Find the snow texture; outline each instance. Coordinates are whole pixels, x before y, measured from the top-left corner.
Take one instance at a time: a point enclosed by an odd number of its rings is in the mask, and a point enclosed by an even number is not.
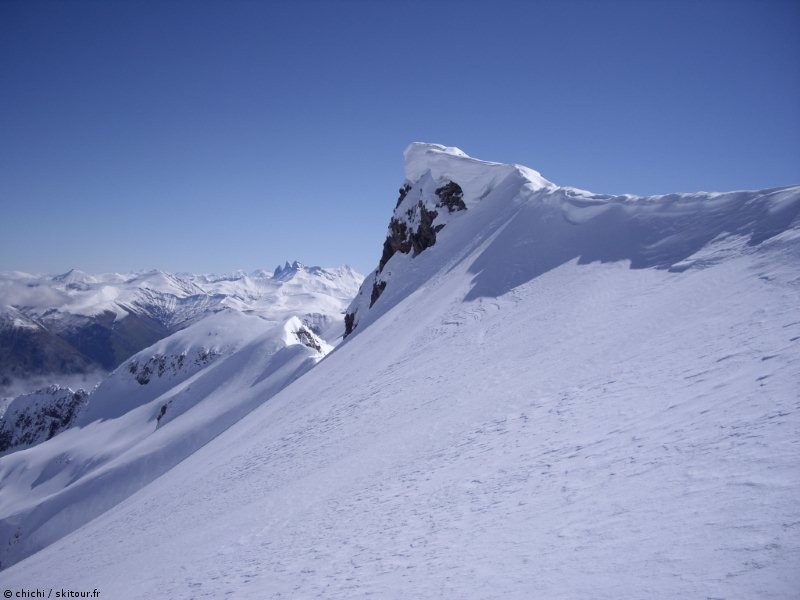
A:
[[[685,194],[649,198],[605,197],[545,183],[523,170],[474,161],[456,149],[414,144],[406,154],[409,190],[394,215],[402,219],[404,199],[436,203],[435,189],[452,180],[462,188],[466,211],[440,211],[446,222],[435,243],[417,254],[397,252],[368,278],[348,311],[359,319],[352,335],[309,371],[115,507],[2,573],[4,586],[94,588],[114,598],[557,598],[796,598],[800,585],[800,474],[797,447],[800,436],[800,187],[725,194]],[[249,388],[236,383],[251,367],[233,364],[209,377],[207,401],[195,407],[199,417],[223,401],[246,397]],[[63,510],[82,511],[104,498],[104,487],[78,489]],[[369,307],[376,275],[387,276],[384,293]],[[20,499],[36,489],[19,487]],[[60,442],[69,431],[38,447]]]

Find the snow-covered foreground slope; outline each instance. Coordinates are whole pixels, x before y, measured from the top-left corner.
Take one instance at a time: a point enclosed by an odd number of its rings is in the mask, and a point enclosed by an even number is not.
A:
[[[318,362],[330,348],[295,317],[278,326],[253,316],[230,312],[212,316],[135,356],[107,379],[88,398],[73,427],[42,444],[0,458],[0,552],[5,567],[38,550],[100,514],[174,466]]]
[[[462,174],[457,152],[424,148],[450,172],[424,171],[408,182],[426,205],[432,192],[455,180],[462,187],[465,210],[450,212],[435,241],[416,254],[397,250],[367,282],[350,310],[355,327],[348,340],[306,374],[149,485],[87,525],[2,573],[4,587],[95,589],[112,597],[381,598],[793,598],[800,587],[800,260],[799,189],[724,195],[711,205],[727,226],[699,234],[708,195],[639,199],[593,199],[525,175],[519,186],[500,172],[471,160]],[[387,283],[370,309],[369,300],[377,276]],[[618,238],[639,223],[647,233],[635,240]],[[606,256],[601,249],[621,246],[639,255]],[[636,262],[653,250],[659,260]],[[480,200],[471,194],[492,187]],[[550,225],[537,227],[536,214]]]

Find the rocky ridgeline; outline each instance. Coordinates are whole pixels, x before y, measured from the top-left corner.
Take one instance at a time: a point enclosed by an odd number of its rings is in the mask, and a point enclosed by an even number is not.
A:
[[[183,371],[191,365],[203,367],[219,355],[217,351],[206,348],[200,348],[189,360],[186,352],[170,355],[155,354],[144,362],[136,359],[130,361],[127,366],[128,371],[140,385],[147,385],[153,377],[162,377]]]

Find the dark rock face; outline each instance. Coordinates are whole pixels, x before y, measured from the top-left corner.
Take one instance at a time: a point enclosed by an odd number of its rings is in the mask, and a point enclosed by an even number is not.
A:
[[[374,304],[386,288],[387,283],[376,278],[373,287],[371,294],[370,307]]]
[[[435,190],[436,195],[441,199],[437,206],[447,207],[449,212],[455,212],[461,210],[466,210],[466,206],[463,200],[463,190],[458,184],[450,180],[446,185]]]
[[[169,403],[165,404],[163,404],[160,408],[159,413],[157,416],[157,426],[160,425],[161,420],[165,415],[167,411],[168,405]]]
[[[301,327],[301,328],[294,332],[294,334],[300,343],[321,353],[322,348],[317,338],[307,329],[305,327]]]
[[[428,210],[420,200],[415,207],[407,211],[407,216],[410,220],[416,210],[420,216],[420,223],[416,230],[411,230],[406,222],[395,217],[390,220],[389,233],[384,243],[382,255],[378,267],[378,273],[382,272],[386,264],[393,255],[398,252],[406,254],[413,251],[412,256],[416,256],[425,249],[435,244],[436,238],[436,233],[442,229],[443,225],[433,227],[432,223],[439,214],[434,210]]]
[[[411,233],[410,240],[413,251],[412,256],[416,256],[429,247],[433,246],[436,241],[436,235],[445,225],[433,227],[433,222],[438,215],[438,212],[433,210],[427,210],[420,200],[417,207],[420,213],[420,224],[416,231]]]
[[[397,251],[404,253],[408,253],[411,248],[411,243],[409,239],[408,227],[406,223],[392,216],[389,226],[389,234],[384,242],[382,255],[378,267],[378,272],[381,272],[388,261]]]
[[[399,190],[399,197],[396,204],[395,209],[400,205],[405,198],[408,192],[411,190],[412,186],[409,184],[404,184]]]
[[[0,430],[0,454],[12,447],[13,443],[13,434],[10,428],[8,429],[4,428]]]
[[[437,211],[427,209],[421,199],[414,208],[409,208],[406,215],[409,221],[414,220],[415,212],[419,214],[419,224],[415,230],[411,229],[405,221],[392,217],[389,227],[389,234],[384,242],[383,251],[378,267],[370,298],[370,308],[374,305],[385,289],[387,284],[378,277],[388,261],[398,252],[405,254],[411,252],[412,256],[416,256],[427,248],[433,246],[436,241],[436,234],[444,227],[443,223],[433,227],[433,222],[438,215]]]
[[[170,356],[162,355],[154,355],[147,360],[140,364],[138,360],[132,360],[128,365],[128,371],[140,385],[145,385],[149,383],[153,376],[162,377],[168,374],[175,373],[183,369],[186,364],[187,355],[184,353]],[[204,366],[219,354],[211,350],[204,348],[198,352],[193,361],[196,366]]]
[[[87,394],[84,390],[73,392],[67,388],[53,386],[38,392],[18,397],[9,406],[4,416],[0,421],[0,454],[9,450],[31,446],[50,439],[67,428],[71,427],[78,413],[86,402]]]
[[[393,216],[390,221],[388,234],[384,242],[370,296],[369,309],[374,305],[386,289],[387,281],[381,279],[381,274],[389,260],[398,252],[405,254],[411,253],[413,258],[436,243],[438,233],[446,226],[442,223],[434,225],[434,221],[439,215],[439,211],[427,208],[421,198],[417,203],[406,210],[405,215]],[[447,208],[449,213],[466,210],[461,186],[455,182],[449,181],[434,191],[438,199],[435,208]],[[355,312],[345,314],[345,338],[355,329]],[[399,196],[395,209],[395,213],[413,187],[406,183],[399,191]]]
[[[349,312],[345,314],[344,323],[345,321],[345,328],[344,337],[347,337],[354,330],[355,326],[355,313],[349,313]]]

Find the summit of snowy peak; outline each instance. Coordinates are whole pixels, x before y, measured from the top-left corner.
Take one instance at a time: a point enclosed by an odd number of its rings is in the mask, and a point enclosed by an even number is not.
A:
[[[440,153],[458,157],[471,158],[471,157],[458,147],[451,147],[436,143],[420,142],[413,142],[408,145],[404,152],[406,160],[416,155],[429,153],[432,154]]]
[[[89,285],[97,282],[97,279],[90,275],[78,269],[73,268],[66,272],[52,277],[52,281],[65,285],[67,289],[82,290],[86,289]]]
[[[800,224],[800,186],[761,190],[720,193],[698,192],[645,197],[599,194],[553,184],[533,170],[520,165],[488,162],[469,157],[461,150],[433,144],[413,143],[404,151],[406,179],[399,192],[376,269],[368,275],[345,315],[345,335],[349,335],[368,313],[370,322],[416,291],[441,278],[436,274],[451,273],[459,262],[466,265],[464,300],[498,296],[574,259],[580,263],[627,261],[632,269],[653,268],[679,271],[709,263],[702,251],[726,236],[745,241],[743,252]]]
[[[390,278],[397,278],[397,272],[404,270],[397,258],[389,265],[395,255],[406,256],[412,259],[436,244],[443,229],[449,228],[445,236],[452,239],[453,248],[439,255],[446,260],[452,251],[460,252],[472,240],[481,239],[489,223],[493,222],[502,211],[514,207],[514,203],[533,196],[542,197],[562,189],[545,179],[536,171],[517,165],[484,161],[472,158],[458,148],[435,144],[415,142],[409,145],[404,152],[406,177],[393,212],[377,269],[367,279],[345,318],[345,336],[355,328],[357,311],[363,313],[372,307],[385,290]],[[407,292],[421,281],[419,269],[410,269],[417,272],[411,279],[405,278]],[[476,213],[476,218],[463,219],[464,213]]]
[[[71,268],[67,272],[51,277],[55,281],[59,281],[66,282],[78,280],[83,280],[91,277],[87,273],[75,268]]]
[[[467,198],[473,199],[483,197],[501,181],[510,175],[515,174],[519,176],[521,184],[526,184],[533,189],[555,189],[557,186],[532,169],[518,165],[486,161],[473,158],[458,148],[429,143],[413,142],[404,150],[405,172],[406,181],[412,184],[417,182],[429,173],[436,183],[443,184],[449,181],[457,182],[463,190]]]

